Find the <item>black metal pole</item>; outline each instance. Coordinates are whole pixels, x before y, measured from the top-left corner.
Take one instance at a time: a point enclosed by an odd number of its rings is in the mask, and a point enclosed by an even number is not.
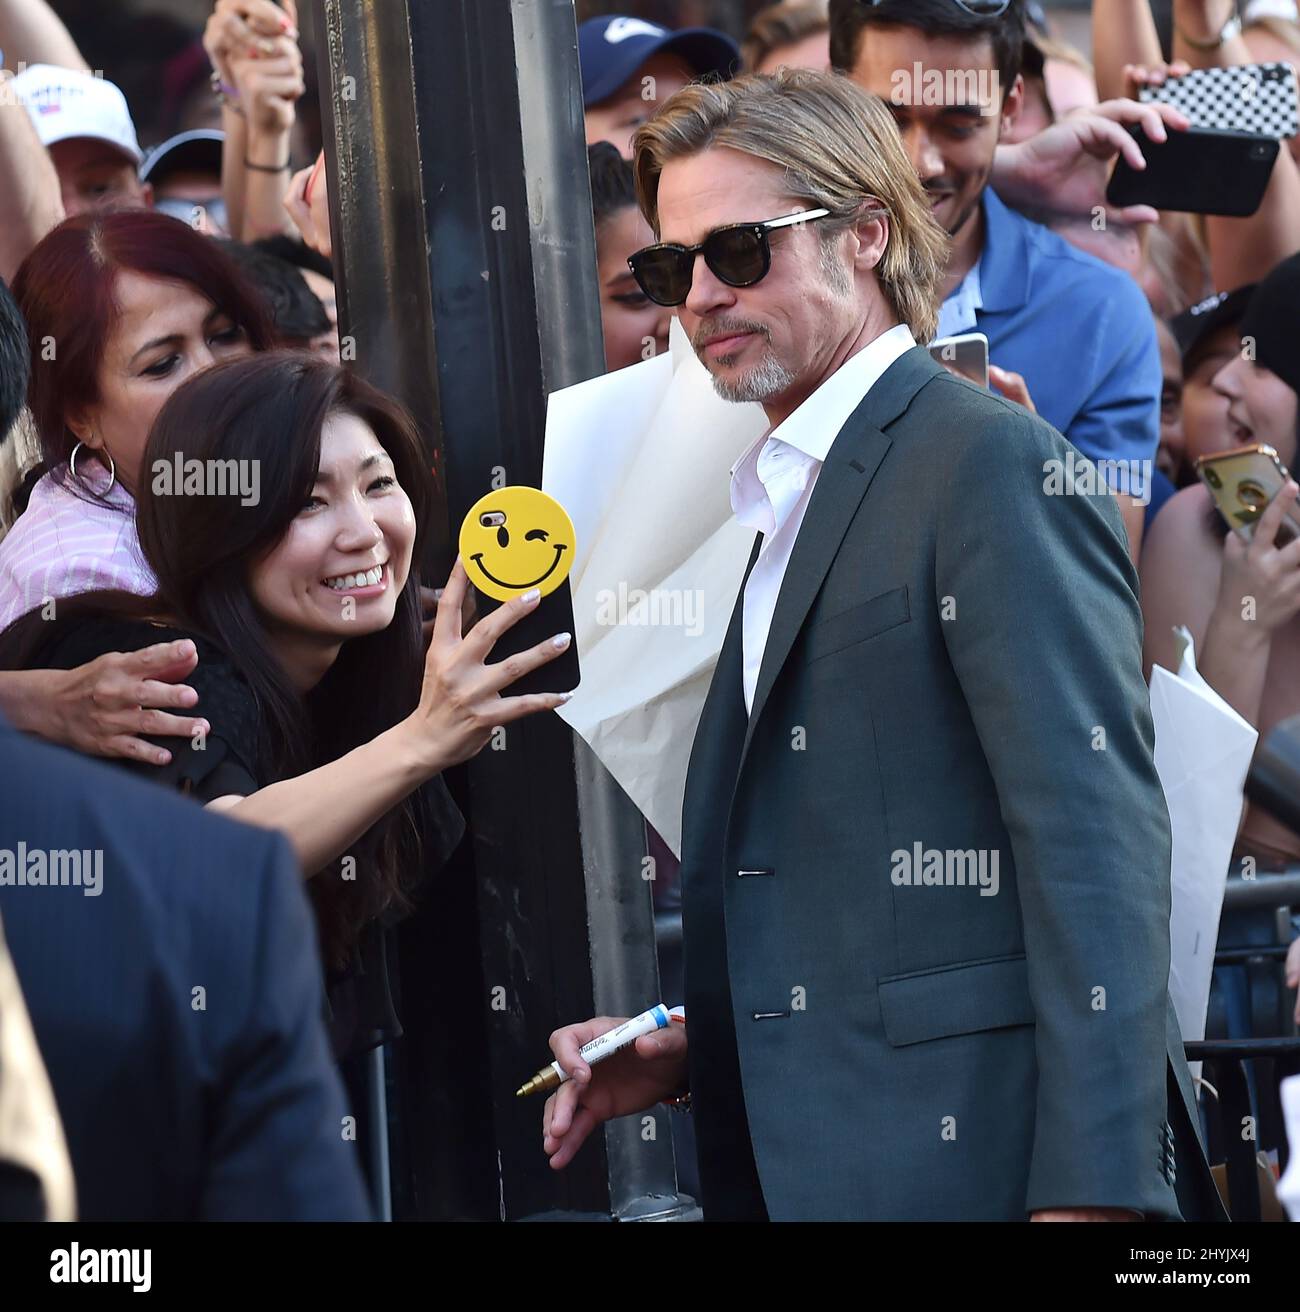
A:
[[[335,257],[340,277],[341,333],[355,347],[356,367],[409,404],[428,431],[431,454],[445,476],[443,544],[451,543],[464,511],[486,491],[505,482],[540,485],[546,395],[604,370],[572,0],[318,0]],[[555,1027],[595,1014],[631,1014],[658,1000],[651,897],[641,873],[645,837],[638,813],[591,754],[557,718],[547,715],[515,725],[451,784],[470,820],[470,837],[400,935],[401,1006],[406,1035],[395,1047],[390,1097],[393,1113],[395,1217],[527,1218],[577,1214],[603,1219],[690,1215],[690,1201],[677,1198],[667,1113],[616,1123],[562,1175],[551,1171],[541,1149],[541,1100],[516,1100],[513,1090],[549,1059],[546,1038]]]

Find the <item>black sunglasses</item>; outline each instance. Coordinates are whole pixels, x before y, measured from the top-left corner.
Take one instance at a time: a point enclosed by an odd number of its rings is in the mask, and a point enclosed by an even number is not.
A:
[[[953,0],[953,2],[970,14],[979,17],[998,17],[1009,8],[1011,0]],[[867,5],[874,7],[884,0],[863,0]]]
[[[770,231],[830,216],[827,209],[813,209],[762,222],[731,225],[711,232],[702,243],[689,247],[674,243],[662,243],[645,248],[630,256],[627,262],[638,284],[649,299],[663,306],[680,306],[690,293],[696,256],[702,253],[708,268],[723,282],[736,287],[752,286],[766,276],[771,266]]]

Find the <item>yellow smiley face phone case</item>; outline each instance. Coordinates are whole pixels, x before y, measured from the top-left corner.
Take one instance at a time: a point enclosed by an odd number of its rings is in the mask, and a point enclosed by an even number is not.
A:
[[[535,608],[517,621],[495,644],[488,663],[495,663],[565,632],[573,634],[574,621],[568,577],[576,544],[573,525],[562,505],[537,488],[515,485],[495,490],[480,498],[465,515],[459,534],[459,553],[470,581],[479,593],[478,612],[482,616],[536,587],[542,596]],[[541,667],[524,675],[502,691],[504,697],[529,693],[572,691],[581,680],[575,641],[565,651]]]

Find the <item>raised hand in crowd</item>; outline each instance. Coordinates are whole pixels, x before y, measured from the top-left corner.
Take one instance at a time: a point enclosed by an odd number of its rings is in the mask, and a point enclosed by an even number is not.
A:
[[[30,65],[41,63],[87,72],[91,71],[67,27],[47,0],[0,0],[0,49],[9,68],[15,70],[23,64]]]
[[[245,57],[234,57],[230,66],[245,114],[247,134],[244,161],[246,173],[243,218],[243,240],[250,241],[290,230],[283,206],[291,178],[291,141],[295,120],[295,103],[305,92],[303,58],[293,30],[285,35],[259,42]]]
[[[1295,505],[1300,488],[1290,480],[1260,516],[1249,544],[1233,531],[1226,534],[1223,545],[1223,566],[1218,594],[1206,633],[1202,671],[1215,689],[1252,723],[1257,723],[1272,642],[1277,632],[1300,613],[1300,539],[1282,531],[1284,519]]]
[[[323,150],[314,165],[293,175],[284,203],[285,209],[299,230],[306,244],[328,258],[332,258],[332,246],[329,215],[328,180],[325,158]]]
[[[1126,95],[1137,95],[1142,87],[1161,85],[1168,77],[1183,76],[1195,70],[1241,66],[1256,60],[1242,34],[1228,23],[1236,9],[1224,0],[1176,0],[1173,15],[1173,62],[1164,61],[1156,26],[1147,0],[1093,0],[1092,29],[1098,86],[1107,91],[1121,85]],[[1289,151],[1280,150],[1268,186],[1257,210],[1247,217],[1205,216],[1203,236],[1209,259],[1209,290],[1229,291],[1257,281],[1283,259],[1300,248],[1300,174]],[[1180,216],[1162,216],[1162,224],[1178,237]]]
[[[1152,141],[1165,141],[1169,130],[1185,130],[1190,124],[1185,116],[1171,106],[1118,98],[1072,114],[1022,143],[997,147],[992,182],[999,195],[1012,204],[1078,214],[1104,211],[1108,220],[1131,224],[1155,223],[1160,216],[1151,206],[1139,205],[1115,209],[1107,204],[1105,193],[1113,162],[1121,155],[1136,169],[1145,169],[1146,160],[1127,126],[1138,124]]]
[[[285,230],[279,208],[289,176],[289,139],[294,123],[294,104],[304,91],[302,58],[298,43],[296,0],[286,0],[282,7],[271,0],[218,0],[205,28],[203,43],[214,70],[214,80],[223,104],[223,126],[226,136],[223,164],[223,193],[233,237],[250,240]]]
[[[23,259],[42,237],[65,218],[58,175],[50,156],[39,140],[25,107],[10,90],[13,73],[0,68],[0,279],[11,281]]]
[[[1168,79],[1182,77],[1191,72],[1191,66],[1181,59],[1170,63],[1160,60],[1149,65],[1126,63],[1123,67],[1122,74],[1124,81],[1124,98],[1137,100],[1142,87],[1163,85]]]

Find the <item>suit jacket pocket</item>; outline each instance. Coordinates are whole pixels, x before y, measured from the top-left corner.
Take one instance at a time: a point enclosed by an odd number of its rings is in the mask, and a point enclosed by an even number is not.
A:
[[[1034,1023],[1035,1016],[1028,988],[1026,959],[1021,955],[964,963],[880,979],[877,983],[885,1035],[892,1046],[902,1046],[956,1035]]]
[[[890,629],[911,620],[907,586],[903,586],[872,598],[860,604],[818,621],[807,632],[805,646],[805,660],[810,662],[873,638]]]

